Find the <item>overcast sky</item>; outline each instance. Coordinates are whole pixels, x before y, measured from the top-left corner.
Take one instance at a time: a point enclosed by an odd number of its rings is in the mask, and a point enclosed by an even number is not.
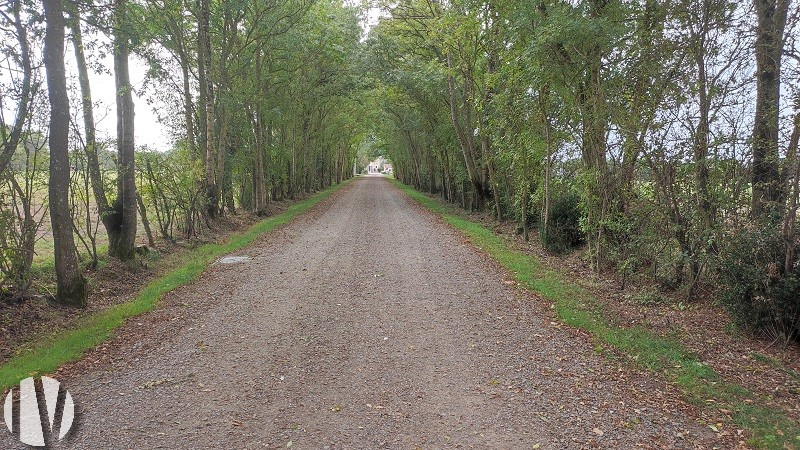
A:
[[[134,88],[135,118],[135,137],[137,147],[145,145],[160,151],[166,151],[173,145],[167,134],[163,132],[164,128],[158,121],[153,111],[144,98],[138,96],[137,92],[141,90],[147,69],[142,60],[135,56],[131,56],[129,65],[131,82]],[[98,139],[116,139],[115,90],[113,73],[100,73],[90,70],[90,80],[93,98],[95,105],[95,117],[98,135]],[[66,46],[65,61],[67,67],[68,77],[77,80],[77,70],[72,45]],[[113,57],[109,52],[101,63],[109,72],[113,65]],[[87,54],[87,58],[98,58],[97,54]]]

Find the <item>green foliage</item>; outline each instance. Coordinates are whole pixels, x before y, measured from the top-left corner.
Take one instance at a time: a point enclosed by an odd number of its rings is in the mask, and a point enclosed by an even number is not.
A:
[[[553,199],[548,215],[547,226],[542,223],[540,227],[540,236],[542,244],[549,251],[560,254],[566,253],[580,246],[584,242],[585,237],[580,225],[581,218],[580,199],[578,195],[571,191],[561,193]]]
[[[739,326],[754,331],[765,333],[776,339],[787,341],[800,338],[800,275],[800,269],[796,259],[790,263],[791,271],[787,273],[785,269],[786,244],[779,232],[772,227],[746,229],[735,234],[726,242],[719,259],[719,270],[722,289],[719,297],[723,305],[728,309]]]
[[[152,151],[141,151],[136,154],[137,161],[138,189],[156,222],[161,237],[168,240],[176,240],[176,231],[180,232],[186,237],[191,237],[199,226],[197,209],[201,200],[197,182],[203,172],[199,161],[191,160],[186,148],[182,144],[166,154]]]
[[[48,174],[43,168],[50,160],[43,150],[45,139],[38,133],[26,133],[9,166],[4,173],[0,174],[0,298],[4,295],[25,295],[33,287],[37,273],[32,269],[37,252],[37,243],[42,241],[39,237],[43,222],[47,215],[47,194]],[[45,278],[48,282],[52,278]]]
[[[26,253],[32,252],[32,248],[26,248],[21,241],[25,234],[20,232],[20,220],[13,212],[13,207],[10,203],[10,196],[0,190],[0,299],[4,296],[6,290],[25,290],[30,284],[30,268],[26,266],[25,261],[27,257]]]

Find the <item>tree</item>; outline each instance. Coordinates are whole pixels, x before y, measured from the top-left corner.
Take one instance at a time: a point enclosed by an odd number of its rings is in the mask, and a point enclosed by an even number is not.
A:
[[[21,86],[15,119],[9,130],[5,127],[5,123],[0,124],[0,137],[2,137],[2,148],[0,148],[0,174],[4,171],[10,162],[15,151],[20,142],[23,130],[29,116],[32,97],[32,69],[30,49],[26,27],[23,23],[20,12],[21,1],[12,2],[12,18],[3,11],[4,18],[13,25],[19,48],[19,54],[16,60],[20,62],[22,75]]]
[[[791,0],[754,0],[755,10],[757,17],[756,40],[755,46],[757,91],[756,96],[756,105],[753,133],[752,196],[752,205],[753,215],[757,218],[779,211],[783,185],[780,175],[778,149],[781,72],[781,61],[783,53],[784,33]]]
[[[135,245],[137,225],[137,196],[135,178],[134,106],[129,72],[130,38],[131,40],[130,19],[127,14],[128,0],[116,0],[114,7],[114,39],[113,46],[115,85],[117,93],[117,149],[118,153],[117,174],[117,195],[112,205],[112,213],[108,214],[106,227],[109,237],[109,254],[122,260],[131,260],[135,255]]]
[[[53,233],[57,287],[56,299],[61,303],[72,306],[85,307],[87,303],[87,282],[79,269],[73,234],[72,217],[69,210],[70,161],[69,156],[69,125],[70,115],[64,63],[64,48],[65,26],[61,0],[46,0],[44,4],[46,25],[44,59],[48,89],[48,96],[51,110],[49,129],[50,165],[49,192],[50,214]]]
[[[206,121],[200,125],[205,129],[201,140],[206,147],[200,150],[204,155],[205,175],[204,180],[206,211],[211,218],[216,217],[219,198],[219,187],[216,182],[215,172],[217,160],[217,152],[215,136],[215,116],[214,93],[212,77],[212,57],[210,27],[210,0],[199,0],[198,39],[197,45],[198,61],[198,75],[200,86],[201,107],[205,110],[202,118]]]
[[[92,93],[86,59],[81,27],[81,15],[77,5],[68,5],[66,12],[69,17],[69,27],[71,31],[73,46],[78,74],[78,78],[81,96],[81,108],[84,127],[84,150],[86,157],[86,168],[97,208],[98,213],[108,234],[114,231],[113,212],[108,202],[102,178],[98,153],[100,147],[96,138],[96,131]]]
[[[584,229],[588,237],[590,262],[598,270],[609,265],[610,261],[605,242],[608,236],[607,220],[615,206],[617,194],[613,181],[613,173],[608,160],[608,139],[611,111],[609,102],[615,78],[620,77],[619,60],[612,55],[622,53],[620,36],[624,34],[621,5],[617,2],[606,0],[586,0],[575,6],[561,2],[540,2],[538,9],[541,24],[537,42],[539,47],[535,54],[548,78],[552,79],[554,91],[561,97],[565,108],[569,109],[569,118],[580,137],[579,143],[582,164],[581,185],[585,217]]]

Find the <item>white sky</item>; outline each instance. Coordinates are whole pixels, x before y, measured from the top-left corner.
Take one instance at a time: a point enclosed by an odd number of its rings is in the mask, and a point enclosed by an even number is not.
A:
[[[147,103],[145,97],[141,97],[137,94],[141,89],[147,70],[146,64],[139,57],[131,56],[129,64],[131,82],[134,88],[135,120],[135,134],[136,146],[146,145],[155,150],[164,151],[168,150],[172,144],[171,140],[165,132],[165,127],[160,124],[152,109]],[[113,73],[97,73],[90,69],[90,81],[95,109],[95,117],[97,129],[98,139],[116,139],[116,92]],[[77,80],[77,70],[71,44],[66,46],[65,61],[67,68],[67,76]],[[113,67],[113,57],[109,52],[102,61],[103,66],[109,71]],[[87,59],[91,58],[95,59],[100,56],[87,52]]]

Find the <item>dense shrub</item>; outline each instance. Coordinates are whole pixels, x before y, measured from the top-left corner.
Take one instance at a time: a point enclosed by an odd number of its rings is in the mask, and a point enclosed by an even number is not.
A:
[[[727,242],[720,255],[719,264],[720,285],[719,298],[738,324],[744,328],[783,340],[798,339],[800,330],[800,272],[796,258],[787,274],[785,267],[785,255],[786,245],[780,233],[773,229],[754,229],[737,233]]]
[[[561,254],[568,252],[582,244],[586,238],[580,228],[581,213],[579,196],[571,191],[555,196],[550,207],[546,228],[543,223],[540,227],[540,235],[543,246],[549,251]]]

